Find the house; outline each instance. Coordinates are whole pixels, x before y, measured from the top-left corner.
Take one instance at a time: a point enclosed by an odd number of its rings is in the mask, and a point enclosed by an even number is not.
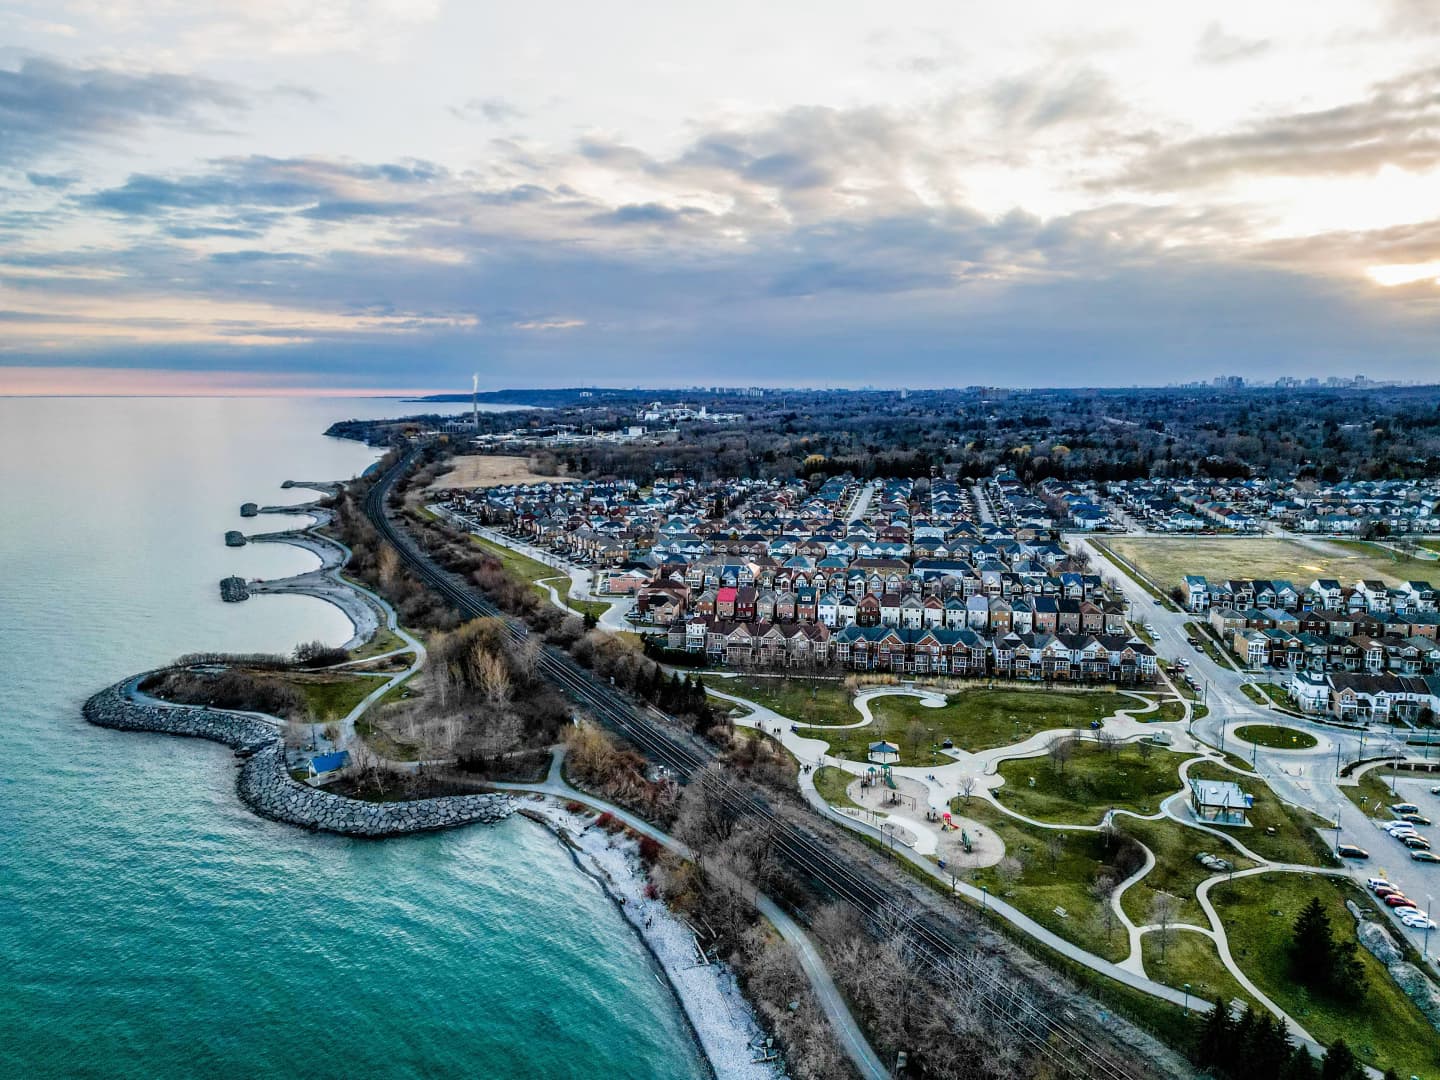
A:
[[[1210,595],[1206,578],[1198,575],[1187,575],[1184,579],[1184,586],[1186,590],[1187,608],[1193,612],[1204,612],[1210,605]]]
[[[346,767],[349,762],[349,752],[345,750],[316,755],[310,759],[306,770],[308,778],[314,779],[328,776]]]
[[[1214,824],[1248,826],[1248,810],[1253,806],[1253,797],[1247,794],[1234,782],[1225,781],[1190,779],[1191,810],[1198,820]]]

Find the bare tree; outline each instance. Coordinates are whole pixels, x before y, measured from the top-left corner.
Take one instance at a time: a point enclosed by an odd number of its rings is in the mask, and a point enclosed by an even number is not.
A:
[[[491,651],[481,643],[477,642],[474,651],[473,661],[476,685],[492,707],[503,706],[510,698],[513,687],[510,671],[503,657]]]
[[[1154,894],[1150,904],[1150,922],[1158,928],[1161,945],[1161,962],[1164,962],[1172,925],[1178,908],[1179,901],[1174,895],[1160,890]]]
[[[1102,728],[1096,732],[1095,738],[1101,749],[1108,756],[1114,756],[1118,751],[1121,741],[1114,733]]]
[[[964,799],[967,806],[978,785],[978,778],[973,774],[965,774],[961,779],[958,786],[959,792]]]
[[[401,564],[398,554],[395,549],[387,544],[379,549],[377,564],[380,583],[387,592],[394,590],[399,581]]]
[[[1111,938],[1116,920],[1116,915],[1111,901],[1114,895],[1117,884],[1114,874],[1108,871],[1102,871],[1096,876],[1089,889],[1091,895],[1101,905],[1101,916],[1106,930],[1107,942]]]
[[[1064,854],[1064,835],[1054,830],[1046,830],[1045,845],[1052,871],[1057,867],[1060,857]]]
[[[996,866],[995,871],[1001,882],[1007,891],[1014,887],[1024,872],[1024,866],[1018,857],[1006,854]]]
[[[1062,735],[1053,737],[1048,744],[1047,751],[1052,768],[1057,773],[1063,775],[1066,763],[1070,760],[1074,748],[1072,736]]]

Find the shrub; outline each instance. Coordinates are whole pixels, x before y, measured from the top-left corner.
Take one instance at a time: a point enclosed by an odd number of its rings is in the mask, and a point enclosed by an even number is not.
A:
[[[649,836],[641,836],[638,842],[638,849],[641,860],[648,866],[654,864],[658,858],[661,850],[660,842]]]

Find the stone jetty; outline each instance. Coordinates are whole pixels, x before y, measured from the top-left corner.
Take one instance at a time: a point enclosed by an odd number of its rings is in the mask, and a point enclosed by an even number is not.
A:
[[[229,602],[237,602],[249,599],[249,590],[245,579],[237,576],[231,576],[222,579],[219,586],[222,600]]]
[[[247,502],[241,505],[240,512],[241,516],[246,518],[258,516],[258,505],[253,502]]]
[[[245,545],[247,541],[245,535],[241,532],[237,530],[230,530],[225,533],[225,542],[228,547],[241,547]]]
[[[375,838],[436,830],[474,823],[495,823],[509,816],[516,806],[512,797],[499,794],[476,794],[387,803],[370,803],[311,787],[290,777],[278,728],[261,716],[200,707],[163,705],[132,698],[133,689],[145,676],[141,674],[94,694],[82,707],[86,721],[101,727],[199,738],[223,744],[245,759],[236,782],[240,798],[259,816],[301,828],[358,837]]]

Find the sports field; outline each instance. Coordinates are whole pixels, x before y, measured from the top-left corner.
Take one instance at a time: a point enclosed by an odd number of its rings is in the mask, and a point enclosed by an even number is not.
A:
[[[1112,537],[1104,541],[1115,553],[1135,566],[1164,592],[1179,584],[1185,575],[1198,574],[1213,580],[1236,579],[1289,580],[1299,589],[1318,578],[1335,578],[1348,586],[1361,579],[1381,579],[1393,585],[1411,579],[1440,582],[1440,563],[1409,558],[1382,547],[1361,541],[1310,540],[1245,537]]]

